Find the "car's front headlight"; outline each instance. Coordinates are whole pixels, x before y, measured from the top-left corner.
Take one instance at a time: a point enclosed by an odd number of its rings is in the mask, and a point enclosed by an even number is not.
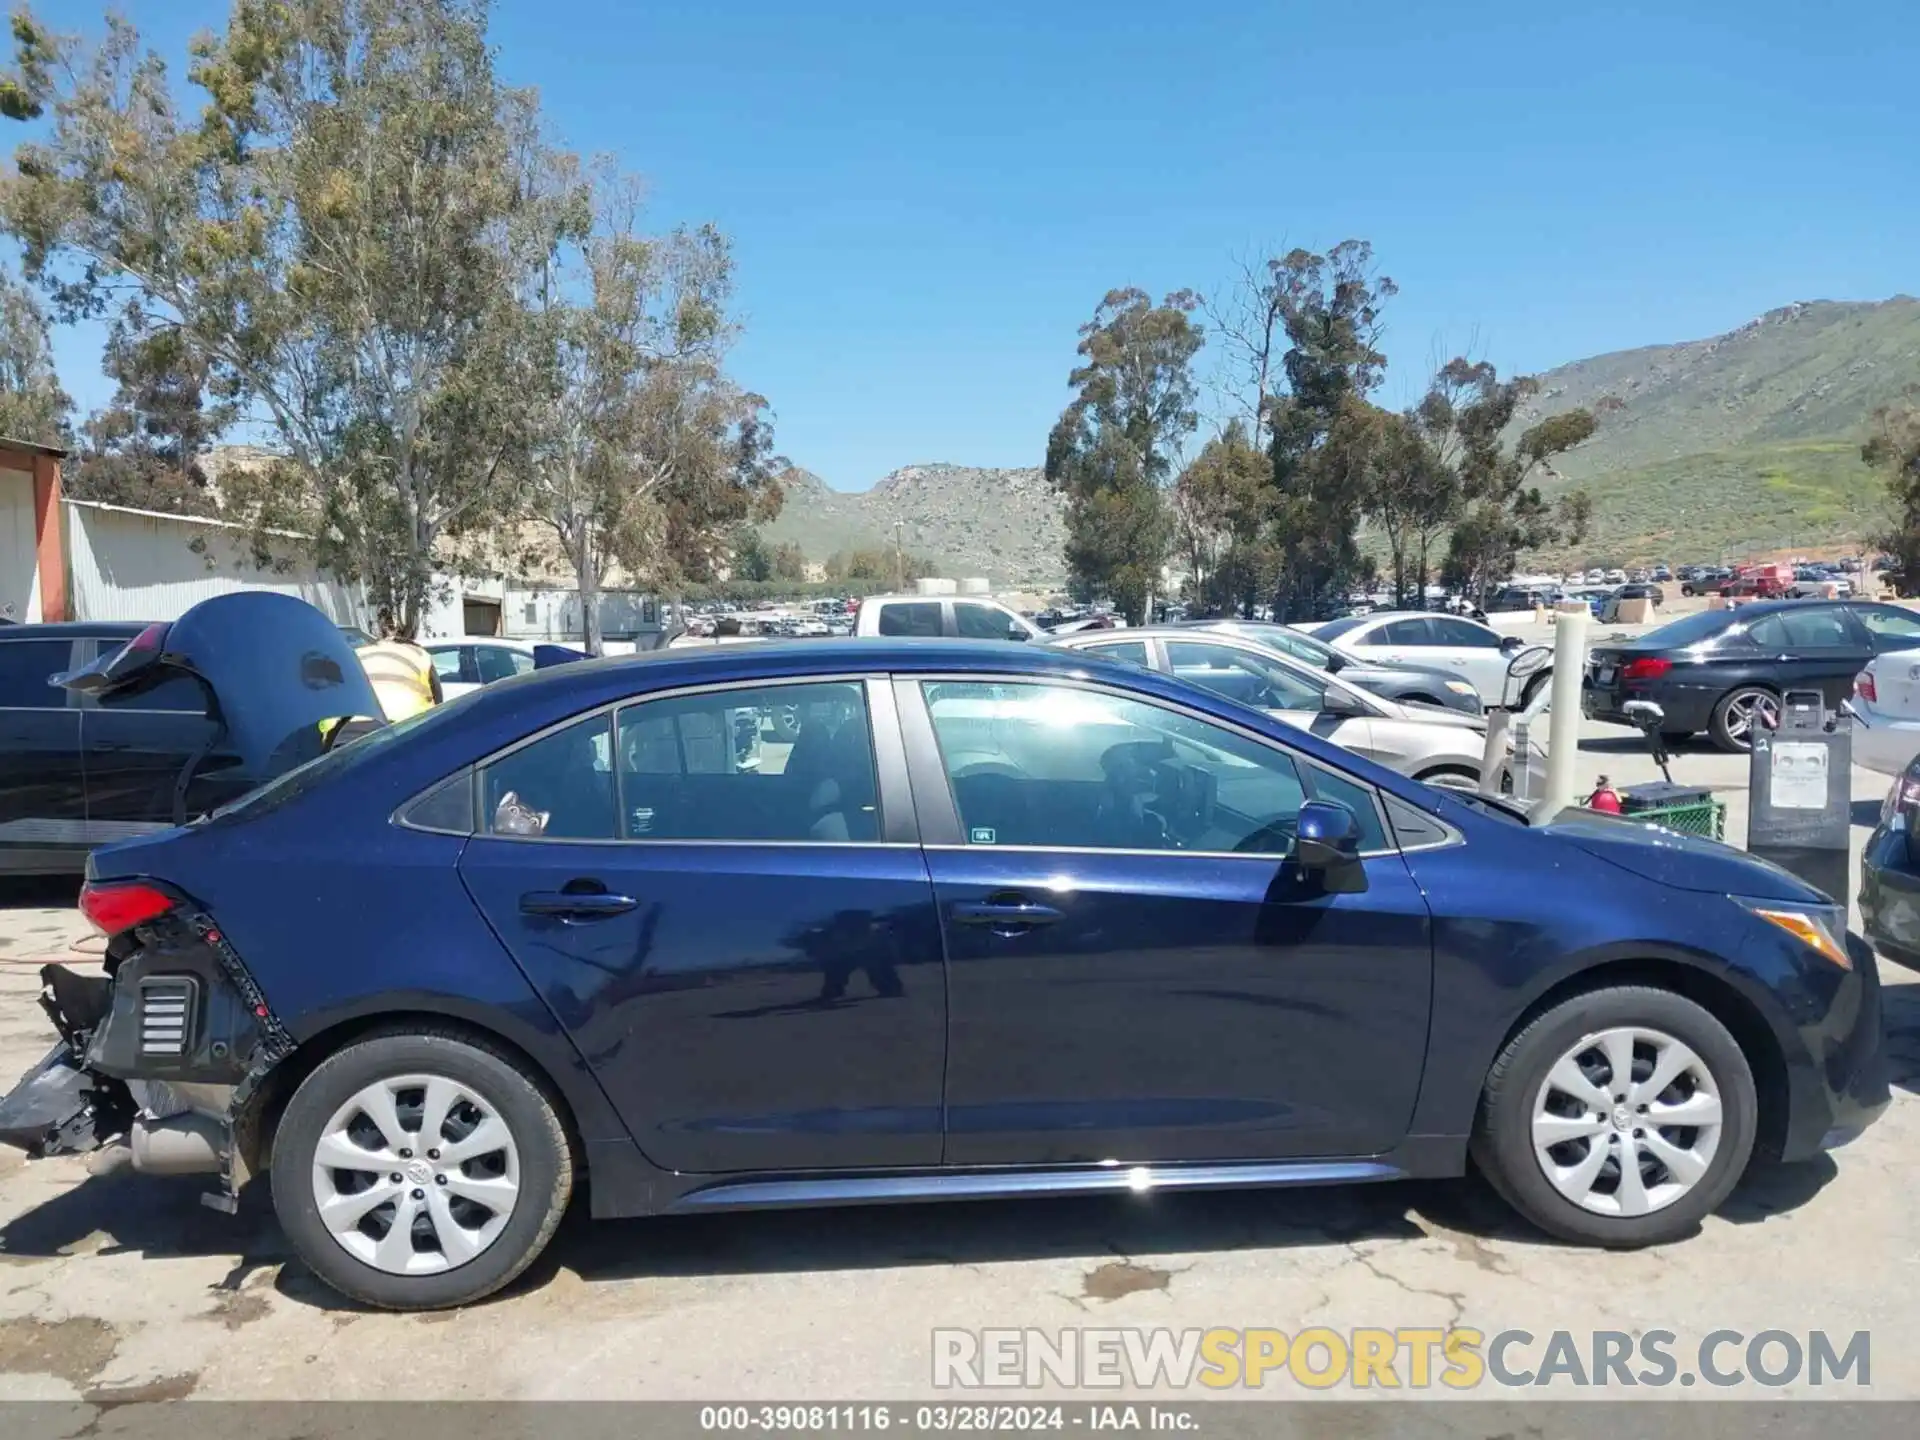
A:
[[[1477,690],[1471,683],[1455,679],[1449,679],[1444,682],[1446,690],[1452,693],[1465,696],[1472,696],[1477,695]]]
[[[1782,930],[1841,969],[1851,970],[1853,965],[1846,946],[1846,910],[1840,906],[1805,905],[1732,896],[1733,900],[1754,915]]]

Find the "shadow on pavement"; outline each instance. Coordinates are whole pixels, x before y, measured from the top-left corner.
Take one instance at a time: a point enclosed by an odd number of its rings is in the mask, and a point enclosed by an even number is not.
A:
[[[1890,1084],[1897,1089],[1920,1094],[1920,983],[1883,983],[1887,972],[1900,973],[1897,968],[1883,961],[1882,1006]]]
[[[1331,1187],[753,1212],[595,1222],[576,1206],[543,1256],[498,1299],[541,1289],[563,1268],[591,1283],[642,1278],[883,1269],[1079,1259],[1104,1265],[1138,1256],[1232,1252],[1440,1238],[1480,1268],[1501,1269],[1511,1262],[1483,1243],[1490,1240],[1560,1248],[1509,1210],[1481,1178]],[[200,1206],[203,1178],[167,1180],[118,1174],[84,1179],[0,1228],[0,1258],[21,1259],[137,1253],[156,1259],[193,1257],[226,1259],[230,1267],[215,1288],[238,1289],[259,1269],[280,1266],[274,1287],[289,1300],[323,1310],[362,1310],[294,1261],[261,1184],[253,1187],[236,1218]],[[1806,1165],[1755,1168],[1722,1207],[1721,1217],[1738,1224],[1760,1223],[1810,1201],[1838,1172],[1824,1156]]]

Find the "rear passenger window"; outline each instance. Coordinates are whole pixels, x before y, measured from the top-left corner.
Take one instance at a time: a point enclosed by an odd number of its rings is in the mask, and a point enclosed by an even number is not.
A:
[[[615,784],[612,771],[611,716],[603,714],[549,734],[493,761],[484,770],[484,810],[490,834],[552,839],[613,839],[617,834]]]
[[[896,636],[937,637],[942,634],[941,604],[936,601],[882,605],[877,629],[881,635]]]
[[[458,649],[430,651],[434,673],[444,682],[449,681],[458,682],[460,678],[461,664],[460,653]]]
[[[50,677],[70,668],[71,644],[68,640],[0,640],[0,706],[12,708],[65,708],[68,702],[66,692],[49,685]]]
[[[1424,619],[1407,619],[1390,622],[1367,638],[1367,643],[1377,645],[1392,645],[1423,646],[1435,643],[1428,621]]]
[[[623,836],[637,840],[713,840],[827,843],[871,842],[880,838],[877,786],[863,686],[854,681],[728,690],[639,702],[621,709],[618,728]]]

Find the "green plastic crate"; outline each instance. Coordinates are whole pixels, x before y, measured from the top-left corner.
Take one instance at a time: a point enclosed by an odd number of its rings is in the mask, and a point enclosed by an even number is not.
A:
[[[1681,805],[1649,808],[1630,812],[1623,818],[1657,825],[1680,833],[1718,840],[1724,839],[1726,806],[1722,801],[1710,797],[1706,800]]]

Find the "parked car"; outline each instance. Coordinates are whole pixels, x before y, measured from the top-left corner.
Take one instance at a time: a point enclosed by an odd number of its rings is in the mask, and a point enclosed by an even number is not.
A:
[[[1421,784],[1173,677],[1044,646],[860,641],[713,648],[553,669],[499,683],[291,770],[207,821],[97,851],[80,905],[108,938],[105,974],[48,970],[59,1044],[0,1105],[0,1141],[46,1155],[129,1136],[132,1168],[214,1173],[222,1208],[263,1172],[290,1246],[318,1278],[355,1300],[397,1309],[456,1306],[505,1286],[540,1254],[583,1185],[597,1217],[905,1200],[1459,1176],[1469,1157],[1526,1217],[1564,1240],[1620,1248],[1686,1237],[1732,1190],[1757,1148],[1791,1163],[1858,1135],[1889,1103],[1878,974],[1841,908],[1788,873],[1723,846],[1573,809],[1550,818]],[[227,711],[250,710],[292,739],[340,708],[353,654],[334,633],[302,637],[264,668],[208,676]],[[729,761],[728,720],[774,697],[817,712],[784,760]],[[210,653],[169,650],[164,668],[196,675]]]
[[[1721,593],[1722,588],[1733,581],[1732,571],[1722,567],[1696,567],[1690,577],[1683,574],[1682,595],[1690,597],[1703,596]]]
[[[1880,652],[1920,647],[1920,615],[1896,606],[1874,603],[1793,600],[1755,603],[1733,610],[1696,612],[1634,639],[1597,646],[1591,651],[1582,696],[1587,715],[1625,725],[1624,704],[1637,699],[1655,701],[1665,712],[1664,730],[1672,743],[1705,730],[1723,750],[1747,751],[1753,723],[1777,724],[1781,697],[1789,689],[1819,689],[1831,708],[1850,696],[1855,678]]]
[[[854,631],[856,636],[929,637],[941,636],[976,639],[1029,640],[1046,638],[1046,631],[1008,607],[985,597],[935,597],[912,595],[888,595],[863,598],[856,616]]]
[[[451,699],[482,686],[536,669],[533,643],[498,637],[470,638],[427,642],[423,646],[432,658],[445,698]]]
[[[1408,707],[1436,706],[1477,718],[1485,711],[1480,694],[1472,683],[1450,672],[1436,668],[1364,662],[1293,627],[1266,621],[1218,619],[1188,623],[1190,628],[1244,636],[1316,669],[1338,675],[1343,682]]]
[[[1264,642],[1226,632],[1206,633],[1180,627],[1156,627],[1056,640],[1055,645],[1167,674],[1266,713],[1419,781],[1476,790],[1482,778],[1486,731],[1484,720],[1430,708],[1417,711],[1369,694],[1335,676],[1297,661]]]
[[[1500,703],[1512,659],[1527,646],[1521,639],[1465,617],[1413,612],[1387,612],[1332,622],[1313,629],[1313,636],[1369,663],[1415,663],[1456,673],[1473,685],[1488,705]],[[1542,685],[1549,683],[1551,670],[1543,667],[1530,680],[1522,701],[1529,703]]]
[[[242,795],[257,779],[204,713],[204,701],[194,680],[182,676],[137,698],[87,696],[56,687],[54,678],[119,652],[136,638],[149,650],[163,640],[167,628],[117,622],[10,624],[0,635],[0,874],[79,874],[92,847],[165,827]],[[185,762],[205,750],[204,757],[185,786],[177,786]]]
[[[1883,774],[1900,776],[1920,752],[1920,648],[1878,653],[1854,679],[1853,708],[1857,718],[1850,735],[1853,763]]]
[[[1893,772],[1896,777],[1881,807],[1878,822],[1862,849],[1862,884],[1858,899],[1864,933],[1874,950],[1887,959],[1911,969],[1920,970],[1920,758],[1910,753],[1905,764]]]

